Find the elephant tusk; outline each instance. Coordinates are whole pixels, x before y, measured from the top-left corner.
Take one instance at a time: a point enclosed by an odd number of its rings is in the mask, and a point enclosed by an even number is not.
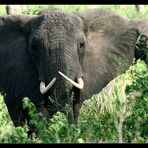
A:
[[[61,72],[59,70],[58,73],[72,84],[77,88],[79,89],[83,89],[84,87],[84,82],[82,78],[80,78],[78,79],[78,83],[77,83],[69,78]]]
[[[49,91],[50,88],[52,87],[56,80],[56,78],[52,78],[54,79],[46,86],[45,87],[45,82],[40,82],[40,90],[41,94],[45,94],[48,90]]]

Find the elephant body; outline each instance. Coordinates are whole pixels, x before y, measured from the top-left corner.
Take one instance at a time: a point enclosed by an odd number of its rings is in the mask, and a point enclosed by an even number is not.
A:
[[[67,13],[62,10],[48,11],[43,12],[38,15],[19,15],[0,17],[0,65],[2,65],[0,69],[0,90],[4,97],[5,102],[12,120],[13,120],[15,126],[22,125],[26,119],[29,121],[28,112],[22,109],[22,99],[27,96],[35,105],[48,119],[52,117],[55,112],[60,111],[65,112],[64,107],[67,103],[73,109],[68,114],[69,123],[74,123],[77,121],[78,113],[83,101],[90,98],[93,94],[98,93],[113,79],[120,74],[121,74],[133,63],[136,42],[139,35],[138,31],[133,22],[121,17],[112,11],[104,9],[95,9],[74,13]],[[70,80],[70,81],[62,75],[65,74]],[[49,96],[54,100],[54,101],[49,100]],[[55,99],[57,102],[58,106],[55,105]],[[48,89],[48,84],[50,84],[50,89]]]

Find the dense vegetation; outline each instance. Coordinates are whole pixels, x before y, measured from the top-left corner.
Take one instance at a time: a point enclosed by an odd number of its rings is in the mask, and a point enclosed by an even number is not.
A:
[[[128,143],[148,143],[148,76],[148,72],[147,65],[143,61],[139,60],[136,64],[131,66],[129,70],[126,71],[126,73],[121,75],[115,79],[99,94],[92,97],[92,99],[85,101],[82,107],[77,126],[68,124],[67,117],[63,114],[59,112],[52,118],[50,124],[47,125],[46,119],[41,115],[43,114],[37,112],[33,105],[28,98],[24,98],[24,108],[30,108],[30,116],[32,117],[31,124],[36,126],[39,134],[37,136],[34,132],[28,139],[27,132],[28,128],[27,126],[14,128],[9,116],[5,105],[3,101],[3,97],[0,95],[0,143],[115,143],[119,142]],[[148,6],[145,6],[145,13],[140,13],[136,12],[134,5],[113,5],[97,5],[69,5],[64,6],[60,5],[31,5],[25,6],[21,5],[21,13],[36,14],[41,10],[47,8],[51,8],[60,7],[64,9],[71,12],[92,8],[100,7],[112,9],[123,16],[127,17],[131,19],[136,18],[145,18],[148,10]],[[1,4],[0,9],[0,15],[6,15],[5,6]]]

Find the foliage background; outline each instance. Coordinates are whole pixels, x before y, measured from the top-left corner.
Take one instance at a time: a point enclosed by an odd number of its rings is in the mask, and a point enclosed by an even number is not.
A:
[[[3,97],[0,95],[0,142],[3,143],[148,143],[148,78],[148,71],[147,66],[144,62],[139,60],[138,63],[131,67],[125,74],[121,75],[115,79],[105,88],[98,95],[94,95],[90,100],[85,101],[81,109],[78,125],[68,125],[66,116],[59,112],[51,119],[51,123],[46,126],[47,122],[41,114],[37,112],[29,100],[26,97],[25,100],[24,107],[30,108],[30,114],[34,116],[32,116],[32,124],[36,125],[39,132],[38,136],[34,133],[29,138],[27,135],[28,126],[14,128],[6,107],[3,101]],[[148,18],[148,6],[145,6],[145,10],[141,13],[136,11],[135,5],[19,5],[18,8],[20,13],[37,14],[41,10],[49,8],[61,8],[68,12],[72,12],[95,8],[105,8],[110,9],[116,12],[122,16],[131,19],[144,18]],[[0,15],[6,15],[5,5],[0,5]]]

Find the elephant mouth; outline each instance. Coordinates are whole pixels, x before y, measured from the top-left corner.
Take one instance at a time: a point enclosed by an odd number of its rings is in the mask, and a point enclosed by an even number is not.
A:
[[[62,77],[68,81],[75,87],[80,90],[84,88],[84,82],[82,77],[81,79],[81,77],[76,80],[78,82],[76,82],[69,78],[64,74],[62,72],[58,71],[58,72]],[[40,90],[41,94],[43,94],[47,93],[54,84],[56,82],[56,78],[52,78],[54,79],[46,86],[45,87],[45,82],[41,81],[40,84]]]

